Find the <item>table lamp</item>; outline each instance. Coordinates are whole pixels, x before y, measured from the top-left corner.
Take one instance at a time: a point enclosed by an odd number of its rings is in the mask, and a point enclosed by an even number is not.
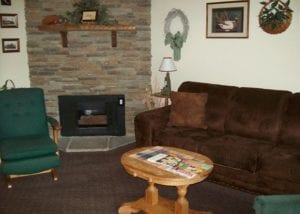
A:
[[[166,72],[166,75],[164,81],[164,86],[161,90],[161,94],[164,95],[170,95],[171,89],[171,83],[170,76],[169,72],[177,71],[175,64],[172,58],[170,57],[164,57],[161,63],[159,70],[161,72]]]

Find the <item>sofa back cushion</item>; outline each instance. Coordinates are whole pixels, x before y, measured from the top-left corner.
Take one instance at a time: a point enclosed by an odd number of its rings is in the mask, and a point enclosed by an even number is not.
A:
[[[206,110],[205,121],[208,128],[214,130],[222,132],[224,131],[224,124],[225,118],[229,108],[229,101],[232,95],[237,88],[237,87],[212,84],[195,82],[183,82],[177,91],[181,92],[208,93],[208,98],[206,106]]]
[[[275,142],[278,138],[283,113],[289,97],[291,93],[287,91],[270,90],[266,89],[250,88],[240,88],[235,93],[232,98],[232,106],[226,119],[225,124],[225,130],[232,134],[236,134],[242,136],[251,137],[259,139],[271,141]]]
[[[281,127],[281,131],[280,138],[281,142],[285,144],[291,144],[300,146],[300,93],[296,93],[291,96],[290,96],[288,104],[285,112],[283,116],[283,122]]]

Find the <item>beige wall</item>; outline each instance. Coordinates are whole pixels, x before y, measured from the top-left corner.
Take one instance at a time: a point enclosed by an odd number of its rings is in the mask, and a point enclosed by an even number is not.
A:
[[[205,33],[206,3],[218,0],[189,0],[185,1],[179,0],[152,0],[152,18],[151,22],[152,56],[152,82],[154,87],[160,88],[163,82],[163,75],[157,71],[162,57],[173,55],[170,47],[164,45],[164,36],[163,32],[164,20],[168,12],[173,8],[180,9],[184,11],[190,22],[190,29],[187,41],[182,50],[182,59],[176,63],[178,71],[171,74],[173,88],[177,89],[181,82],[188,80],[243,86],[259,87],[279,89],[285,89],[293,91],[300,91],[300,62],[299,58],[300,42],[299,38],[300,32],[300,1],[291,1],[291,7],[294,11],[292,24],[286,32],[276,35],[271,35],[263,32],[258,26],[257,16],[261,8],[258,0],[252,0],[250,4],[250,25],[249,30],[250,34],[248,39],[205,39]],[[0,13],[18,13],[19,17],[19,28],[6,29],[0,28],[0,38],[6,38],[19,37],[21,42],[21,53],[0,54],[0,85],[8,78],[13,79],[18,87],[26,87],[30,85],[28,63],[26,47],[26,39],[24,9],[24,0],[12,1],[12,6],[0,6]],[[179,29],[178,20],[172,23],[171,29],[175,30]]]
[[[294,10],[292,23],[290,27],[286,32],[276,35],[267,34],[259,28],[258,19],[259,12],[262,7],[259,0],[250,0],[250,14],[249,39],[206,39],[206,2],[215,2],[218,0],[189,0],[185,1],[179,0],[152,0],[152,27],[151,31],[152,45],[152,82],[154,86],[163,83],[163,74],[157,71],[163,56],[172,56],[172,51],[170,47],[164,45],[164,35],[163,30],[165,17],[172,8],[181,9],[189,19],[190,29],[187,41],[184,45],[182,51],[182,59],[175,63],[179,71],[171,73],[171,77],[174,91],[184,81],[199,81],[240,86],[260,87],[278,89],[284,89],[294,91],[300,91],[300,14],[300,1],[291,1],[290,7]],[[179,21],[175,19],[170,28],[174,30],[180,29]]]
[[[1,42],[0,65],[0,86],[2,86],[6,79],[12,79],[15,83],[17,87],[30,87],[29,74],[28,61],[26,45],[27,39],[26,40],[25,21],[24,0],[13,0],[11,6],[0,6],[0,13],[9,13],[18,14],[18,21],[19,28],[0,28],[0,34],[1,40],[4,38],[20,38],[20,52],[12,53],[2,53],[2,40]]]

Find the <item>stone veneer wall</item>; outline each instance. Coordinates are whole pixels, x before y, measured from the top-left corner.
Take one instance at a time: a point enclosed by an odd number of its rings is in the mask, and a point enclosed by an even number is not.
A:
[[[87,95],[110,94],[125,94],[126,100],[126,125],[127,135],[134,134],[133,120],[135,115],[145,109],[143,102],[145,95],[146,88],[150,86],[151,82],[150,16],[151,0],[99,0],[101,4],[105,4],[108,8],[109,14],[117,19],[120,24],[131,24],[136,25],[137,30],[134,32],[118,32],[117,42],[118,42],[116,49],[111,47],[111,31],[73,31],[68,33],[69,48],[62,48],[60,34],[56,32],[39,31],[37,27],[41,24],[41,20],[48,15],[61,15],[68,11],[74,10],[72,4],[76,0],[25,0],[26,25],[31,87],[42,87],[45,93],[47,110],[50,114],[58,119],[58,95]]]

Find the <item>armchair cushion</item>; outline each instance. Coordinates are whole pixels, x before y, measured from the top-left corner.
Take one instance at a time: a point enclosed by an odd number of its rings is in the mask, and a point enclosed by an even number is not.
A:
[[[48,127],[45,106],[43,93],[42,89],[36,88],[21,88],[15,89],[0,92],[0,124],[4,124],[0,126],[0,139],[19,137],[23,136],[48,135]]]
[[[23,137],[13,138],[7,139],[0,141],[0,157],[4,160],[15,160],[27,158],[39,157],[44,155],[53,154],[57,151],[57,147],[56,145],[50,137],[46,136],[26,136],[28,137]]]
[[[300,195],[260,195],[256,197],[254,203],[253,208],[255,209],[255,213],[258,214],[296,214],[300,213]]]
[[[59,166],[60,164],[60,159],[58,155],[54,154],[50,155],[44,156],[42,156],[34,158],[22,159],[10,161],[3,161],[1,164],[1,170],[4,175],[19,175],[37,173],[51,168],[55,168]]]

